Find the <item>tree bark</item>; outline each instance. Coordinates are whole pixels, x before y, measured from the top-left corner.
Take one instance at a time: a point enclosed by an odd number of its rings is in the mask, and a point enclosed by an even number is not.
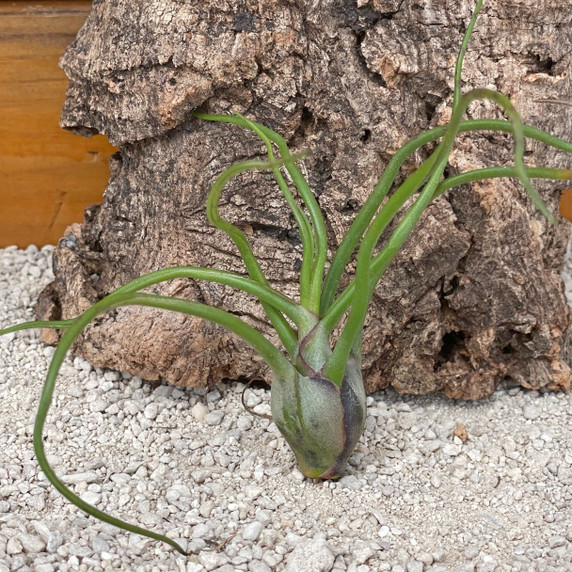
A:
[[[263,155],[256,137],[236,127],[195,120],[190,113],[199,107],[210,112],[238,111],[280,132],[293,150],[312,150],[303,167],[327,221],[330,244],[335,246],[398,147],[424,130],[447,121],[452,99],[454,61],[474,5],[474,0],[236,0],[174,1],[96,0],[87,22],[60,62],[70,81],[61,125],[80,134],[103,133],[121,150],[114,156],[104,203],[87,210],[84,224],[71,226],[55,252],[55,279],[38,302],[39,317],[75,316],[104,295],[137,276],[162,267],[184,264],[245,271],[232,242],[206,222],[205,197],[216,176],[233,161]],[[368,392],[390,386],[401,392],[424,393],[440,390],[450,397],[475,399],[490,394],[505,377],[530,388],[568,389],[572,378],[569,366],[570,314],[560,276],[569,231],[567,222],[549,226],[514,181],[506,180],[475,184],[451,191],[430,205],[409,241],[380,282],[365,327],[363,365]],[[464,64],[464,88],[490,87],[509,95],[526,122],[566,139],[572,131],[572,108],[537,102],[542,99],[571,100],[570,63],[572,6],[568,0],[513,0],[485,3]],[[242,342],[220,328],[200,320],[139,308],[127,308],[100,319],[87,330],[74,350],[94,364],[180,385],[205,386],[225,378],[269,378],[267,366]],[[230,185],[222,200],[224,217],[243,225],[270,283],[294,297],[301,253],[300,238],[269,174],[246,174]],[[182,296],[228,309],[269,333],[259,305],[249,297],[217,285],[177,280],[154,290],[164,294]],[[512,138],[490,134],[460,134],[447,172],[512,162]],[[530,141],[527,148],[528,164],[566,166],[564,155]],[[548,182],[538,185],[552,212],[557,212],[560,186]],[[468,117],[503,116],[491,103],[472,104]],[[406,164],[410,172],[428,153],[425,149]]]

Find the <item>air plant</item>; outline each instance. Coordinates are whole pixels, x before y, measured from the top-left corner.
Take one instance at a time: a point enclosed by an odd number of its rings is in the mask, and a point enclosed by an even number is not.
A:
[[[140,305],[188,314],[222,325],[250,344],[264,359],[272,371],[271,408],[273,419],[293,451],[301,471],[310,478],[333,479],[340,477],[362,433],[366,414],[364,386],[361,371],[362,332],[368,306],[376,285],[412,231],[426,207],[437,197],[448,190],[469,182],[502,177],[518,178],[532,201],[550,222],[555,221],[531,183],[531,178],[572,179],[572,170],[525,167],[523,159],[526,136],[566,152],[572,152],[572,145],[537,129],[525,126],[507,97],[488,89],[476,89],[462,95],[460,86],[463,60],[483,0],[478,1],[457,58],[451,119],[448,123],[425,132],[401,147],[391,159],[379,181],[355,218],[336,251],[326,272],[328,247],[325,224],[318,203],[296,163],[304,155],[292,155],[283,137],[266,127],[239,115],[214,115],[198,112],[194,116],[204,120],[230,123],[253,131],[266,147],[267,159],[242,161],[230,166],[216,180],[207,198],[207,214],[211,223],[231,238],[243,259],[248,275],[213,269],[183,266],[159,270],[138,278],[108,295],[73,320],[29,322],[2,330],[0,334],[31,328],[56,328],[63,331],[44,384],[34,428],[34,448],[41,470],[61,494],[90,515],[129,531],[166,542],[184,555],[184,549],[172,539],[112,517],[85,502],[66,487],[49,465],[44,449],[43,430],[59,370],[73,342],[95,317],[124,306]],[[236,226],[219,216],[219,199],[227,183],[237,175],[252,170],[271,171],[296,221],[301,238],[303,254],[299,282],[299,302],[291,299],[269,286],[245,234]],[[259,300],[283,347],[277,347],[258,331],[233,314],[198,302],[144,293],[145,288],[165,281],[183,278],[213,282],[233,287],[254,296]],[[480,131],[512,133],[515,142],[514,165],[479,169],[447,177],[444,173],[457,133]],[[467,108],[475,100],[491,100],[503,109],[509,120],[462,120]],[[428,158],[391,193],[396,177],[405,161],[421,147],[439,142]],[[410,197],[417,194],[417,198],[401,219],[383,246],[378,248],[380,236]],[[339,286],[347,265],[356,256],[355,276],[344,289]],[[339,324],[342,331],[332,344],[332,333]],[[296,188],[298,200],[291,191],[291,184]]]

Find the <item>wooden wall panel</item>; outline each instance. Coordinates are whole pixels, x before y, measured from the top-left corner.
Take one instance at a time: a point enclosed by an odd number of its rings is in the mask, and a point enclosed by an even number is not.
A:
[[[32,244],[55,244],[69,224],[82,220],[84,207],[100,201],[108,179],[108,158],[115,150],[102,135],[88,139],[71,134],[59,127],[59,118],[68,80],[58,66],[58,60],[68,44],[72,41],[89,13],[91,2],[82,0],[38,2],[20,1],[8,2],[0,1],[0,247],[15,244],[22,247]]]
[[[560,214],[564,217],[571,221],[572,221],[572,188],[564,190],[561,197],[560,208]]]

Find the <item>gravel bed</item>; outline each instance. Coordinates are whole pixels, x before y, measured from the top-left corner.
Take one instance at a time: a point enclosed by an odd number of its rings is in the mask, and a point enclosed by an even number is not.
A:
[[[345,477],[337,482],[316,482],[304,479],[272,421],[253,417],[241,406],[242,383],[225,383],[209,391],[185,390],[94,367],[77,358],[64,364],[46,429],[48,457],[63,480],[87,501],[115,515],[179,539],[192,554],[187,559],[162,544],[117,529],[88,517],[62,498],[39,471],[32,449],[33,422],[42,380],[54,349],[40,344],[36,331],[0,337],[0,571],[162,570],[196,572],[202,571],[401,572],[572,570],[572,394],[543,393],[507,386],[481,402],[451,401],[438,396],[410,397],[384,391],[369,397],[366,429]],[[49,261],[52,248],[0,249],[0,326],[32,318],[34,298],[51,277]],[[259,413],[269,412],[269,391],[258,387],[247,393],[247,403]]]

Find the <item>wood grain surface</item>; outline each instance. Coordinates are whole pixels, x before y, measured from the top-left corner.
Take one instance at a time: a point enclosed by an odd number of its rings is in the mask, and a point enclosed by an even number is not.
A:
[[[572,188],[567,188],[562,193],[560,204],[560,214],[564,217],[571,221],[572,221]]]
[[[83,209],[90,204],[100,202],[108,179],[108,158],[115,151],[104,136],[98,136],[88,139],[74,135],[59,127],[59,118],[68,82],[66,76],[58,66],[58,61],[66,47],[71,43],[89,13],[91,1],[68,1],[26,2],[0,2],[0,247],[15,244],[22,247],[32,244],[56,244],[68,225],[82,220]]]

